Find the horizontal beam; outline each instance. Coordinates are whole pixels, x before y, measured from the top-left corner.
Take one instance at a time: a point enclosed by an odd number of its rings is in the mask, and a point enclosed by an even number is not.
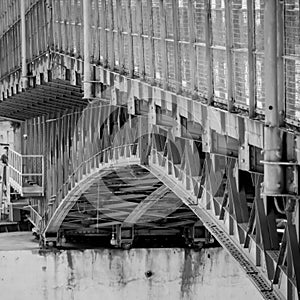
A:
[[[146,211],[152,207],[166,195],[169,191],[168,187],[167,187],[163,185],[161,187],[157,189],[148,196],[141,202],[135,208],[130,214],[124,221],[124,223],[128,223],[133,224],[137,223],[140,218],[146,213]]]

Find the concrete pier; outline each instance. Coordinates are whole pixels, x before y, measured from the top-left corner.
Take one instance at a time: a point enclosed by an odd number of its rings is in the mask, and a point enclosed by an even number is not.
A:
[[[221,248],[203,249],[197,252],[185,249],[174,248],[133,249],[128,251],[108,249],[66,250],[55,252],[40,252],[35,242],[30,243],[28,234],[14,233],[16,234],[5,234],[6,246],[2,243],[0,254],[0,283],[1,299],[10,300],[81,300],[85,299],[92,300],[100,299],[111,300],[124,299],[128,300],[185,299],[209,300],[220,299],[262,299],[259,293],[249,280],[236,262]],[[24,246],[27,250],[22,250],[22,235],[27,237]],[[14,238],[17,243],[10,243]]]

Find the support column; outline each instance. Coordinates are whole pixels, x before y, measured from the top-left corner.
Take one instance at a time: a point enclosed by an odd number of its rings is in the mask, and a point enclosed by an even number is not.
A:
[[[264,146],[264,193],[268,195],[281,194],[284,188],[282,166],[276,162],[281,162],[281,139],[279,129],[279,115],[277,97],[278,92],[277,81],[277,23],[276,18],[277,12],[276,1],[270,0],[265,0],[264,23],[264,44],[265,66],[265,113]]]
[[[254,21],[254,2],[251,0],[247,0],[247,11],[248,33],[248,68],[249,72],[248,76],[249,92],[249,117],[254,119],[255,115],[255,111],[256,107],[255,102],[255,60],[253,51],[255,48],[254,33],[253,31],[255,19]]]
[[[284,37],[284,3],[281,1],[276,1],[277,5],[277,70],[278,80],[277,78],[278,86],[278,102],[279,120],[279,124],[280,126],[284,124],[285,108],[285,89],[284,84],[285,86],[284,69],[284,61],[283,57],[284,53],[284,42],[285,44]]]
[[[138,130],[139,130],[139,153],[142,165],[148,165],[148,161],[149,157],[148,153],[149,141],[149,124],[148,117],[146,114],[144,115],[139,116]]]
[[[25,89],[28,87],[27,66],[26,60],[27,56],[26,49],[26,25],[25,16],[26,12],[25,3],[27,1],[21,0],[20,1],[20,5],[21,13],[20,11],[21,19],[21,53],[22,73],[22,77],[21,84],[23,89]]]
[[[84,98],[90,99],[92,96],[91,67],[90,63],[91,53],[90,49],[91,43],[91,30],[90,23],[92,18],[91,15],[91,1],[89,0],[84,0],[83,3],[83,27],[84,49],[84,80],[83,84],[84,94]]]

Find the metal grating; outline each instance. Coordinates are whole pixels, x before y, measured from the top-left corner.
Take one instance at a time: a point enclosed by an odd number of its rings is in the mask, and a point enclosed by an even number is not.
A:
[[[225,13],[225,2],[226,1],[222,0],[211,1],[211,10],[212,30],[212,39],[213,45],[221,46],[225,47],[226,43],[226,34]]]
[[[157,81],[158,79],[158,82],[162,80],[162,62],[161,45],[161,41],[159,40],[154,40],[154,50],[155,56],[154,61],[155,59],[155,76],[154,76]]]
[[[196,80],[197,84],[197,89],[200,94],[205,97],[207,96],[207,76],[206,57],[206,48],[203,46],[197,46],[196,49],[197,69],[197,76]]]
[[[161,28],[160,23],[160,15],[159,0],[154,0],[152,1],[153,7],[152,6],[153,14],[153,33],[155,37],[160,37],[160,32]]]
[[[129,39],[128,34],[124,34],[123,37],[124,53],[124,72],[125,70],[128,74],[129,72]]]
[[[99,40],[99,28],[98,30],[99,24],[99,5],[98,0],[92,0],[92,4],[91,2],[93,14],[91,24],[91,29],[90,29],[93,33],[95,37],[95,38],[91,40],[92,46],[92,55],[93,61],[91,62],[96,62],[96,64],[99,60],[99,43],[96,42]],[[73,50],[74,46],[74,42],[72,36],[72,29],[69,34],[69,35],[71,38],[71,47]],[[72,12],[72,5],[70,5],[70,9]],[[75,0],[70,0],[71,2]]]
[[[107,50],[108,54],[107,61],[109,67],[112,67],[114,65],[114,61],[112,57],[112,54],[114,50],[113,48],[113,44],[112,43],[108,43],[107,46]],[[108,32],[106,32],[106,39],[109,40],[110,40],[110,33]]]
[[[256,51],[263,51],[264,47],[264,0],[255,0],[255,37]]]
[[[145,38],[144,41],[144,57],[145,69],[145,73],[146,77],[150,78],[151,76],[151,70],[150,72],[151,64],[151,56],[150,58],[151,53],[150,50],[151,52],[150,46],[151,48],[151,43],[149,39]]]
[[[190,51],[190,46],[187,44],[180,44],[180,53],[181,63],[182,83],[182,87],[185,88],[190,89],[191,87],[191,70]]]
[[[143,21],[142,23],[143,33],[148,35],[149,33],[148,23],[149,17],[149,13],[147,8],[148,6],[147,0],[142,0],[142,17]]]
[[[4,76],[20,67],[21,63],[21,37],[20,14],[20,2],[16,0],[2,0],[0,3],[0,60],[1,62],[0,77],[4,77]],[[25,22],[27,30],[26,29],[27,50],[27,58],[31,60],[48,50],[49,43],[47,38],[48,36],[48,20],[46,14],[46,2],[41,0],[34,0],[30,9],[26,14],[26,18]],[[70,25],[66,24],[58,25],[63,29]],[[56,41],[58,41],[59,36],[55,34]],[[28,8],[29,0],[24,6]],[[57,26],[56,20],[53,26]],[[63,41],[69,41],[69,37]]]
[[[139,74],[139,65],[140,61],[139,56],[139,46],[138,37],[134,36],[133,37],[133,50],[134,66],[134,72],[135,74]]]
[[[248,70],[248,53],[246,52],[239,52],[235,51],[233,54],[234,77],[234,88],[235,102],[244,106],[245,106],[249,105],[249,101]]]
[[[130,0],[131,6],[131,15],[132,31],[133,33],[137,33],[139,28],[137,17],[137,11],[136,0]]]
[[[256,86],[255,84],[256,89],[255,93],[256,101],[256,107],[261,113],[264,109],[265,103],[265,95],[264,72],[264,53],[263,55],[264,47],[264,0],[255,0],[254,6],[255,12],[254,10],[255,28],[255,64]]]
[[[300,120],[300,20],[299,1],[293,0],[286,0],[284,9],[285,29],[285,81],[286,117],[287,119],[299,122]]]
[[[119,50],[118,37],[118,33],[116,32],[113,32],[113,39],[114,57],[114,63],[115,67],[118,67],[120,64]],[[119,30],[118,29],[118,22],[117,5],[116,0],[113,0],[111,4],[112,8],[112,17],[113,15],[112,21],[113,27],[115,31]]]
[[[188,6],[188,0],[183,0],[181,3],[181,4],[178,9],[179,25],[179,37],[181,41],[188,41],[189,39],[190,32],[189,31],[189,25]]]
[[[281,299],[277,295],[272,289],[268,281],[263,278],[258,272],[255,266],[248,260],[228,237],[225,232],[213,223],[209,221],[205,221],[205,226],[220,243],[233,257],[237,261],[260,292],[264,299],[269,300],[276,300]]]
[[[117,33],[113,33],[114,45],[114,63],[117,68],[120,64],[119,50],[118,35]]]
[[[245,0],[233,0],[232,5],[232,18],[233,38],[233,42],[234,48],[247,48],[248,44],[248,34],[247,13],[247,1]]]
[[[167,57],[168,81],[169,85],[174,88],[175,86],[175,60],[174,45],[174,41],[167,41],[166,45],[167,51]]]
[[[121,16],[123,28],[123,31],[127,32],[122,34],[123,41],[123,45],[124,65],[124,71],[127,73],[129,73],[129,37],[127,31],[126,25],[128,21],[127,19],[126,10],[127,0],[121,0],[121,9],[122,7]]]
[[[174,29],[173,18],[173,14],[172,1],[174,0],[165,0],[163,1],[164,7],[165,16],[166,28],[166,37],[169,38],[173,38],[174,36]]]
[[[284,16],[285,22],[285,54],[288,55],[292,55],[299,56],[299,46],[300,37],[299,8],[299,1],[297,0],[286,0],[285,3]]]
[[[203,0],[195,0],[193,1],[194,7],[195,25],[196,41],[199,42],[204,42],[205,40],[205,21],[206,17],[205,6],[205,1]]]
[[[99,0],[99,24],[101,27],[100,35],[100,39],[104,39],[106,38],[106,34],[104,33],[103,35],[103,32],[106,27],[106,19],[105,17],[103,21],[102,17],[101,12],[105,14],[105,6],[103,2]],[[103,41],[99,46],[100,48],[100,61],[104,64],[106,63],[105,59],[106,59],[105,55],[105,51],[106,45]]]
[[[285,59],[285,72],[286,76],[285,81],[285,87],[286,107],[286,117],[293,120],[300,121],[300,60]]]
[[[150,79],[150,71],[154,69],[154,78],[159,85],[163,79],[173,88],[175,84],[175,53],[178,48],[178,65],[181,70],[181,88],[188,92],[192,92],[191,81],[191,69],[195,69],[195,84],[200,96],[206,97],[208,87],[212,83],[216,102],[227,103],[227,74],[226,37],[225,9],[227,4],[227,0],[183,0],[177,1],[167,0],[90,0],[92,6],[91,25],[92,39],[91,43],[93,63],[115,68],[120,67],[120,46],[123,46],[125,74],[134,71],[135,75],[140,76],[142,54],[144,55],[145,75]],[[49,19],[45,0],[30,0],[32,4],[26,18],[28,44],[27,48],[29,61],[53,46],[54,50],[81,59],[83,55],[82,0],[53,0],[53,20]],[[300,73],[298,60],[300,60],[300,9],[298,0],[286,0],[282,2],[284,9],[284,55],[285,66],[284,70],[286,119],[298,124],[300,118],[299,111],[300,92],[299,85]],[[233,95],[237,106],[247,107],[249,103],[248,70],[248,23],[247,6],[252,1],[242,0],[231,0],[232,9],[229,13],[232,31],[228,37],[232,37],[231,61],[233,68]],[[1,0],[0,9],[11,15],[6,17],[0,16],[0,31],[2,35],[0,41],[1,76],[5,77],[10,73],[17,77],[21,61],[20,42],[19,1],[12,0],[8,3],[15,3],[15,10],[10,10],[7,1]],[[254,23],[253,33],[254,39],[255,98],[257,111],[263,114],[265,101],[264,70],[264,0],[254,0],[252,4]],[[209,22],[212,46],[205,54],[205,34],[206,22]],[[139,30],[141,30],[138,18],[138,4],[142,4],[142,35],[143,43],[140,42]],[[213,80],[208,83],[207,69],[210,58],[205,55],[212,55],[212,65]],[[149,37],[151,22],[153,24],[154,62],[150,56],[152,42]],[[161,41],[163,15],[166,28],[166,41]],[[178,27],[178,45],[173,44],[174,30]],[[167,59],[166,79],[162,77],[162,66]],[[128,14],[131,14],[132,36],[128,36],[129,22]],[[50,21],[53,21],[53,42],[49,34]],[[2,98],[11,93],[5,87]],[[145,48],[143,53],[139,48],[141,44]],[[122,42],[118,41],[121,29]],[[192,53],[196,53],[196,57],[191,60]],[[166,60],[163,52],[166,45]],[[147,10],[152,6],[152,14]],[[178,17],[174,18],[174,12],[178,13]],[[121,24],[119,24],[119,12],[121,16]],[[191,61],[195,61],[195,66],[191,66]],[[118,12],[119,2],[122,10]],[[172,24],[177,19],[179,24]],[[132,53],[128,53],[132,46]],[[192,20],[195,24],[189,24]]]
[[[80,55],[83,51],[83,45],[82,26],[83,21],[82,18],[82,4],[81,0],[75,0],[75,6],[74,10],[75,20],[74,24],[75,28],[76,35],[75,33],[76,44],[76,48],[74,52],[75,54]]]
[[[232,11],[231,15],[232,29],[233,30],[232,37],[233,46],[232,57],[234,85],[233,87],[234,91],[233,91],[235,103],[245,108],[249,105],[248,68],[248,29],[247,6],[247,0],[233,0],[232,5]]]
[[[264,73],[264,55],[260,54],[257,54],[255,55],[256,59],[256,95],[257,109],[262,110],[264,109],[265,105],[265,92]]]
[[[223,102],[228,99],[227,84],[227,70],[226,53],[225,49],[223,50],[217,49],[213,49],[213,65],[214,73],[213,71],[214,79],[214,87],[215,97],[217,101]]]

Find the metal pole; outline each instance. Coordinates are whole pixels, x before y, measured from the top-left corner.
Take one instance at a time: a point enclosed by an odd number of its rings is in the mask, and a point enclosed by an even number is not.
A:
[[[281,162],[281,140],[279,128],[279,116],[277,96],[278,96],[277,83],[277,23],[276,18],[277,12],[276,1],[272,0],[265,0],[264,19],[264,43],[265,65],[265,112],[264,161],[265,161],[264,168],[264,193],[268,195],[281,194],[284,188],[282,166],[279,164],[274,164],[274,162]],[[273,164],[268,164],[268,162],[273,162]]]
[[[27,1],[21,0],[20,0],[21,16],[21,52],[22,72],[22,79],[21,84],[22,82],[22,88],[25,89],[28,87],[27,67],[27,63],[26,60],[27,56],[26,49],[26,30],[25,11],[25,2]]]
[[[91,1],[89,0],[84,0],[83,3],[83,27],[84,49],[84,81],[83,85],[84,91],[84,98],[88,99],[92,98],[91,68],[90,61],[90,57],[91,35],[91,30],[90,26],[91,16]]]
[[[283,57],[284,53],[284,45],[285,41],[284,40],[284,3],[281,1],[276,1],[277,5],[277,58],[278,62],[277,66],[278,82],[278,100],[279,120],[279,124],[281,127],[284,123],[285,107],[285,93],[284,86],[285,82],[284,73],[284,61]]]

